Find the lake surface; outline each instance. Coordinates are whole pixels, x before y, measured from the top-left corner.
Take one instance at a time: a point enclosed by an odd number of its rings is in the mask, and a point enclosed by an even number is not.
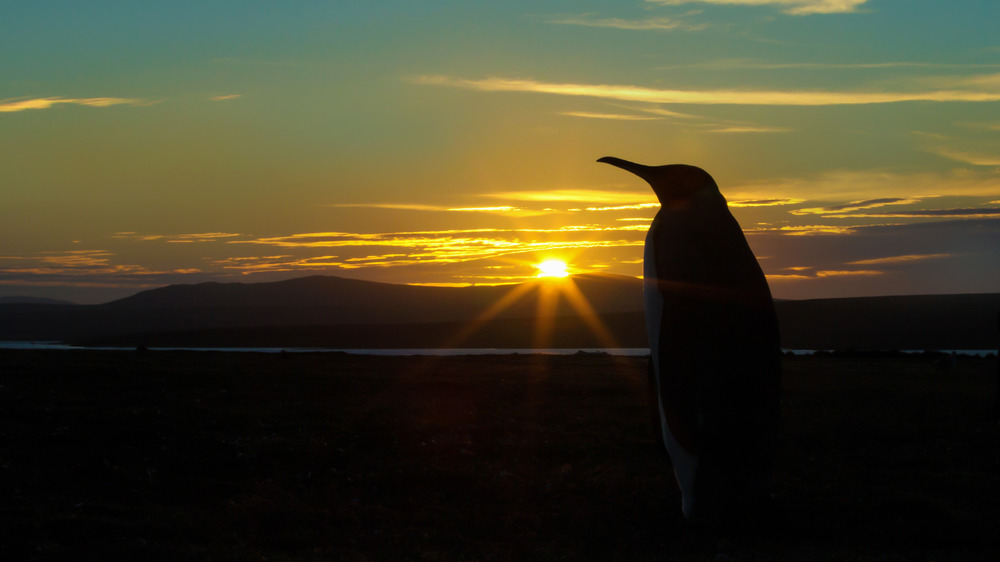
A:
[[[149,347],[150,351],[195,351],[271,353],[345,353],[361,355],[390,356],[438,356],[531,354],[554,355],[571,355],[579,353],[604,354],[616,356],[644,356],[649,354],[649,348],[458,348],[388,349],[344,349],[322,348],[268,347],[220,347],[198,348],[172,347]],[[56,342],[0,341],[0,349],[71,350],[135,351],[135,347],[88,347],[74,346]],[[995,354],[997,350],[933,350],[947,353],[985,357],[991,354]],[[783,352],[798,355],[810,355],[822,350],[810,350],[782,349]],[[924,350],[902,350],[903,353],[924,353]]]

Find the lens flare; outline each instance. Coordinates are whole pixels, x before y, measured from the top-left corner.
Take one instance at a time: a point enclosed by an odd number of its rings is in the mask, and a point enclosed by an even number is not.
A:
[[[539,270],[537,277],[542,278],[546,277],[559,278],[565,277],[569,275],[567,264],[561,260],[553,259],[548,259],[534,266]]]

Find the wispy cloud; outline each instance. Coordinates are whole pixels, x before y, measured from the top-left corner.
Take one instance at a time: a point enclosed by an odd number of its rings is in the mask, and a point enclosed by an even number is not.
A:
[[[594,119],[618,120],[639,121],[658,120],[662,118],[658,117],[654,117],[632,115],[601,113],[576,111],[574,112],[560,112],[561,115]]]
[[[935,197],[943,195],[960,196],[994,197],[1000,190],[1000,179],[994,174],[974,171],[957,171],[941,173],[896,173],[879,170],[832,170],[805,177],[794,177],[774,178],[730,186],[721,186],[728,199],[780,198],[805,198],[811,200],[841,201],[855,199],[859,200],[873,193],[904,199]]]
[[[635,230],[635,226],[569,225],[556,228],[536,228],[502,229],[487,228],[477,229],[460,229],[425,231],[372,233],[329,232],[301,233],[275,237],[263,237],[229,241],[228,244],[254,244],[293,248],[388,246],[401,247],[427,247],[441,244],[448,245],[456,243],[480,246],[497,247],[519,246],[524,243],[522,239],[535,235],[558,235],[588,233],[623,232]]]
[[[857,276],[875,276],[884,274],[884,272],[876,270],[820,270],[815,272],[817,277],[834,277]]]
[[[505,258],[512,255],[603,248],[614,248],[643,245],[642,235],[630,233],[646,227],[627,226],[607,228],[596,226],[563,227],[556,229],[522,229],[512,230],[486,229],[383,233],[308,233],[234,241],[229,243],[271,246],[292,249],[340,248],[346,254],[353,252],[358,255],[290,256],[265,256],[258,259],[245,257],[220,259],[212,263],[225,268],[247,272],[337,268],[342,269],[355,269],[363,267],[392,267],[451,264],[480,260]],[[548,239],[557,234],[558,239]]]
[[[209,98],[212,101],[226,101],[236,99],[243,96],[240,94],[228,94],[226,95],[221,95],[213,96]]]
[[[527,79],[512,79],[495,77],[480,79],[468,79],[442,75],[425,75],[411,79],[419,84],[453,87],[486,92],[523,92],[580,97],[589,97],[622,101],[667,104],[752,105],[777,106],[821,106],[878,104],[923,101],[950,102],[1000,102],[1000,83],[990,80],[967,82],[964,89],[927,89],[911,91],[799,91],[723,89],[691,90],[660,89],[631,85],[553,83]]]
[[[459,207],[440,205],[397,203],[355,203],[351,204],[331,204],[330,207],[347,208],[365,208],[410,211],[441,212],[477,213],[483,213],[522,217],[538,216],[550,213],[552,210],[535,210],[506,205],[494,206],[481,206]]]
[[[828,216],[850,213],[860,210],[880,207],[888,205],[895,205],[910,204],[919,202],[920,198],[883,198],[858,201],[854,201],[838,205],[827,206],[823,207],[798,209],[790,211],[791,214],[798,215],[803,215],[814,214]]]
[[[73,280],[72,284],[83,282],[88,278],[102,277],[99,286],[112,286],[114,279],[155,276],[170,273],[189,273],[199,271],[195,269],[167,271],[151,269],[141,265],[113,263],[116,254],[105,250],[73,250],[69,251],[50,251],[22,256],[0,256],[0,277],[16,276],[25,284],[55,282],[67,279]]]
[[[783,198],[779,199],[759,199],[739,200],[729,201],[727,206],[734,207],[756,207],[779,206],[799,204],[805,201],[801,199],[791,198]]]
[[[976,166],[1000,166],[1000,153],[994,153],[990,154],[984,153],[967,151],[944,147],[938,147],[928,150],[931,152],[943,157],[959,162]]]
[[[725,133],[730,134],[735,133],[739,134],[744,133],[783,133],[792,132],[793,129],[778,127],[748,126],[730,126],[712,129],[709,129],[708,132],[713,133]]]
[[[904,263],[951,257],[953,254],[942,253],[937,254],[913,254],[880,258],[853,261],[846,264],[848,265],[872,265],[893,264]]]
[[[605,190],[581,189],[557,189],[556,190],[518,191],[499,192],[483,194],[483,197],[516,201],[537,202],[564,202],[630,204],[649,202],[656,199],[652,192],[625,192]]]
[[[652,119],[684,123],[686,127],[690,127],[710,133],[732,134],[749,133],[780,133],[791,132],[795,130],[784,127],[770,127],[742,121],[722,120],[716,120],[697,115],[672,111],[653,105],[636,106],[625,104],[610,104],[626,109],[649,115],[656,116],[651,118],[633,114],[614,114],[579,112],[566,112],[562,114],[582,117],[629,120],[648,120]]]
[[[604,18],[596,17],[593,13],[567,16],[553,16],[546,21],[553,24],[570,25],[619,29],[624,30],[647,31],[701,30],[705,28],[706,24],[696,24],[677,19],[657,17],[638,19]]]
[[[784,13],[795,15],[828,14],[839,13],[850,13],[857,12],[859,7],[868,0],[645,0],[649,3],[664,5],[679,5],[693,3],[702,3],[720,5],[765,6],[773,6],[781,8]]]
[[[1000,217],[1000,208],[957,208],[955,209],[942,209],[908,210],[891,212],[861,213],[852,215],[853,217],[870,218],[941,218],[964,219],[976,219]]]
[[[49,97],[45,98],[25,99],[10,99],[0,101],[0,112],[15,112],[36,109],[47,109],[60,104],[78,105],[92,107],[107,107],[117,105],[130,105],[134,106],[149,105],[153,103],[147,100],[128,98],[100,97],[96,98],[72,98]]]
[[[660,69],[690,69],[723,71],[742,70],[861,70],[865,69],[880,70],[899,68],[970,69],[981,69],[1000,68],[1000,64],[958,63],[944,63],[901,61],[896,61],[861,63],[830,63],[808,62],[771,62],[745,58],[725,58],[695,63],[661,66]]]
[[[668,110],[656,105],[637,106],[621,104],[623,105],[614,104],[624,108],[629,109],[662,117],[686,120],[693,119],[703,119],[703,117],[696,115]]]
[[[615,211],[630,210],[649,209],[658,208],[662,205],[658,202],[650,202],[648,203],[643,203],[620,205],[597,207],[589,207],[583,210],[590,211]],[[648,219],[640,219],[643,220],[650,220]]]
[[[777,229],[780,233],[788,235],[799,236],[828,235],[841,235],[852,234],[857,230],[853,227],[830,225],[798,225],[794,226],[782,226]],[[756,232],[772,232],[774,229],[767,228],[758,230],[752,229],[746,234],[753,234]]]
[[[158,234],[141,234],[130,231],[125,232],[118,232],[110,236],[115,239],[122,240],[151,241],[160,240],[169,243],[185,243],[208,242],[233,238],[243,236],[238,233],[230,233],[218,232],[166,235]]]

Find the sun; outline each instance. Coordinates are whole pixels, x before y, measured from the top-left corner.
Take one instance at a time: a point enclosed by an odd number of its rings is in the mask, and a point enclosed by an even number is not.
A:
[[[539,272],[536,277],[543,278],[560,278],[567,277],[569,274],[567,264],[563,261],[556,259],[549,259],[535,265]]]

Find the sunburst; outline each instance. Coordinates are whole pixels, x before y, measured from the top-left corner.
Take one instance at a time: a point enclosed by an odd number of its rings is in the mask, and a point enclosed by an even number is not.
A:
[[[605,347],[612,348],[620,347],[616,339],[580,290],[570,273],[571,269],[562,259],[549,258],[537,263],[529,264],[538,270],[537,281],[529,281],[513,286],[510,291],[480,314],[455,335],[450,345],[457,345],[505,310],[523,299],[534,296],[537,306],[534,331],[532,339],[536,348],[547,348],[551,344],[559,300],[565,301]]]
[[[569,268],[566,262],[558,259],[548,259],[534,265],[538,270],[537,278],[563,278],[569,276]]]

